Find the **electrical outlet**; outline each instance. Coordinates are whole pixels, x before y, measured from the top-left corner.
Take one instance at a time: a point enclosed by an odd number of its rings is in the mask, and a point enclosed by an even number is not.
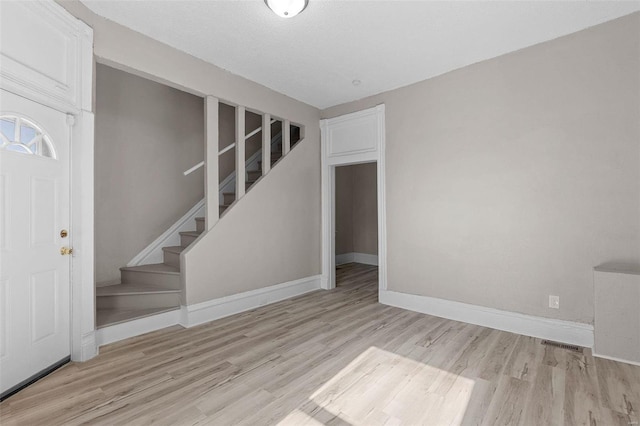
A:
[[[549,308],[558,309],[559,309],[559,296],[551,295],[549,295]]]

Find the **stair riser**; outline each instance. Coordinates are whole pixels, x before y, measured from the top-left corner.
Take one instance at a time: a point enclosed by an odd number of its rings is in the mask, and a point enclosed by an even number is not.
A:
[[[232,204],[235,200],[235,193],[233,194],[223,194],[223,203],[227,205],[228,205]]]
[[[168,289],[180,289],[181,287],[180,274],[164,274],[152,272],[132,271],[121,271],[121,275],[122,283],[133,283],[153,285]]]
[[[142,309],[179,307],[181,302],[179,293],[171,293],[167,294],[150,294],[128,295],[106,296],[100,296],[96,298],[96,303],[97,309]]]
[[[205,229],[205,221],[203,220],[196,220],[196,230],[199,232],[203,232]]]
[[[168,265],[174,266],[179,268],[180,266],[180,256],[179,254],[166,251],[163,251],[163,263],[167,264]]]
[[[181,235],[180,238],[182,247],[187,247],[197,239],[197,237],[188,235]]]
[[[225,212],[228,207],[224,206],[219,206],[219,215],[221,215]]]

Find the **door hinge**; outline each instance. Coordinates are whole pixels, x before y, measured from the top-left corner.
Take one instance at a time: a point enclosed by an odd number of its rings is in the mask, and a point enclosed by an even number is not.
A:
[[[72,114],[67,114],[66,117],[66,122],[68,126],[73,127],[75,124],[76,120],[74,115]]]

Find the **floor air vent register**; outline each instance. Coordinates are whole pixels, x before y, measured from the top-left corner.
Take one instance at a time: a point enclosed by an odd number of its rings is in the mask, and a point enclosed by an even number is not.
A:
[[[554,347],[568,350],[579,353],[583,353],[583,348],[575,345],[566,344],[547,340],[542,340],[541,344]]]

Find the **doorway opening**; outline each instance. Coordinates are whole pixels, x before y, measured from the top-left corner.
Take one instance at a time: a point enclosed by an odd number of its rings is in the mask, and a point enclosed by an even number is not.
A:
[[[336,175],[345,174],[340,167],[349,166],[362,167],[362,177],[367,181],[376,183],[368,187],[375,192],[375,198],[370,198],[375,208],[367,202],[366,213],[370,215],[375,213],[376,234],[377,250],[359,255],[352,251],[346,257],[369,263],[378,263],[377,288],[379,296],[387,290],[386,237],[385,144],[385,105],[381,104],[372,108],[328,119],[321,120],[322,165],[321,169],[322,181],[322,265],[321,288],[328,290],[336,288],[336,263],[344,262],[345,256],[336,260],[336,253],[344,255],[341,240],[338,244],[339,248],[336,252]],[[354,220],[362,221],[363,211],[359,210]],[[373,234],[369,233],[367,244],[370,244]],[[341,185],[338,181],[338,191],[342,191]],[[359,168],[355,175],[360,178]],[[364,206],[358,203],[358,209]]]
[[[335,218],[335,230],[334,234],[336,287],[347,287],[360,288],[369,286],[377,290],[378,242],[377,186],[377,170],[375,161],[368,163],[339,166],[335,167],[335,194],[334,198]]]

